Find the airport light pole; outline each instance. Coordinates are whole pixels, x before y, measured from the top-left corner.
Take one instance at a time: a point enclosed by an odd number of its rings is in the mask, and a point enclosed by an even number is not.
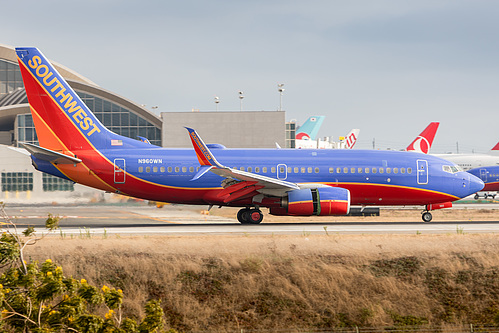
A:
[[[283,88],[284,84],[283,83],[279,84],[278,82],[277,86],[278,84],[278,89],[280,96],[280,102],[279,111],[282,111],[282,99],[283,93],[285,89]]]
[[[215,98],[216,110],[218,113],[218,105],[220,102],[220,100],[218,96],[215,96],[214,100]]]
[[[237,92],[239,93],[240,105],[240,111],[244,110],[243,109],[243,105],[242,103],[244,96],[242,91]]]

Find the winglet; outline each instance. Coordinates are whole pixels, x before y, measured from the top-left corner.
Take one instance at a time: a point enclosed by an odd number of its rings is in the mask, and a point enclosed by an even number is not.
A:
[[[194,129],[185,127],[188,131],[192,143],[198,159],[202,167],[203,166],[209,166],[221,168],[225,167],[219,163],[211,152],[201,138]]]

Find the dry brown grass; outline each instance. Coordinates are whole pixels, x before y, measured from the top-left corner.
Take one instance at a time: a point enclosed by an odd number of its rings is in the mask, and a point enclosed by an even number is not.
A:
[[[125,310],[128,315],[142,316],[141,307],[149,299],[162,299],[169,326],[182,331],[249,329],[327,329],[345,326],[383,326],[416,324],[451,325],[464,323],[499,324],[499,235],[375,235],[267,236],[117,237],[85,239],[63,239],[52,237],[28,249],[29,258],[41,261],[50,258],[63,266],[66,275],[86,279],[98,285],[109,285],[123,289],[125,293]]]

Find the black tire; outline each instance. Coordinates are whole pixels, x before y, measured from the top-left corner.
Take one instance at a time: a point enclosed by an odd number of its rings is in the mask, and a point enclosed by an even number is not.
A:
[[[246,213],[250,210],[246,208],[245,208],[238,211],[237,216],[238,221],[242,224],[247,224],[250,222],[247,219],[247,215]]]
[[[262,222],[263,218],[263,214],[260,210],[256,209],[252,209],[251,211],[250,209],[246,215],[246,220],[251,224],[259,224]]]
[[[422,214],[422,218],[423,222],[427,223],[431,222],[432,218],[432,214],[430,212],[426,212]]]
[[[475,194],[474,198],[475,200],[479,199],[479,195],[477,194]]]

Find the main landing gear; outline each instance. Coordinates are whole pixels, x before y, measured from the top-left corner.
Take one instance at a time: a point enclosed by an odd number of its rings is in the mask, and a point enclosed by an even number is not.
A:
[[[242,224],[259,224],[263,219],[263,213],[257,208],[243,208],[237,213],[237,217],[238,221]]]

